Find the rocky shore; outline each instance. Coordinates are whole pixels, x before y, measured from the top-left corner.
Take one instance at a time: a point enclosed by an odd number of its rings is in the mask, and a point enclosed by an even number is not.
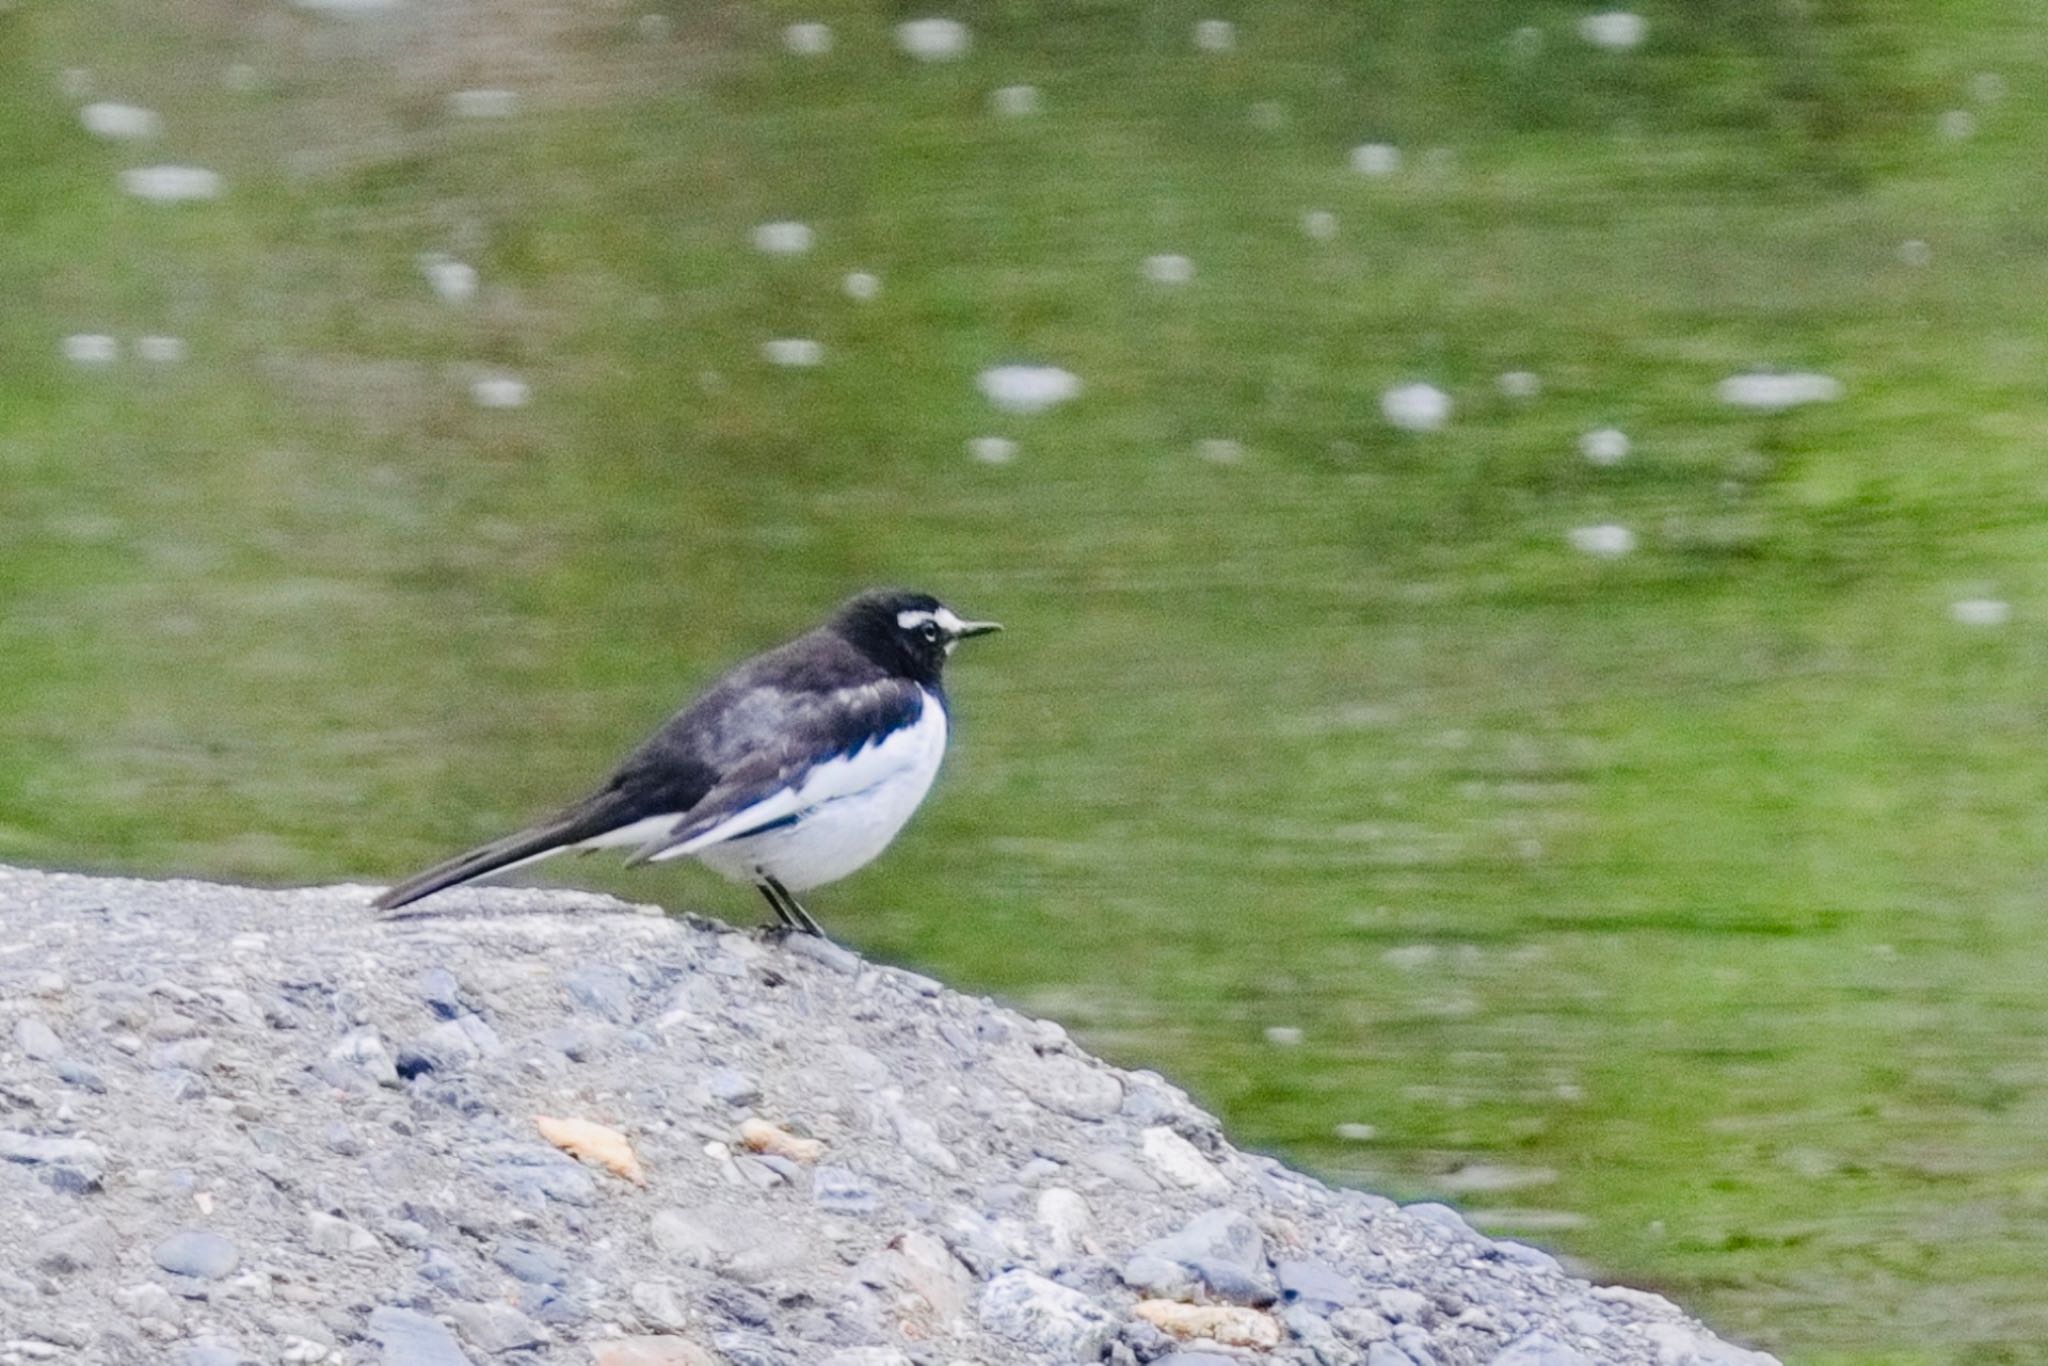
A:
[[[1230,1145],[1214,1120],[1158,1075],[1114,1069],[1079,1050],[1060,1028],[812,939],[783,941],[583,894],[518,890],[454,892],[403,918],[376,919],[362,887],[273,892],[197,883],[115,880],[0,869],[0,1220],[0,1363],[592,1363],[596,1366],[926,1366],[1035,1364],[1389,1366],[1753,1366],[1771,1359],[1726,1345],[1659,1296],[1576,1280],[1540,1249],[1481,1237],[1449,1209],[1336,1190]]]

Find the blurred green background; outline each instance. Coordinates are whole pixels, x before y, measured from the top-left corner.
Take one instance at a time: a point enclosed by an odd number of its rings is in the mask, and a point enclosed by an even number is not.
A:
[[[2048,1360],[2048,972],[2043,971],[2048,219],[2040,213],[2048,20],[2033,1],[1690,0],[1652,5],[1637,49],[1586,42],[1575,6],[1454,1],[958,3],[972,49],[944,63],[899,52],[896,6],[412,0],[354,16],[260,0],[37,0],[0,14],[0,858],[41,865],[286,882],[392,879],[575,795],[701,682],[875,581],[925,586],[1012,629],[955,664],[956,753],[933,801],[886,859],[811,903],[846,942],[1062,1019],[1096,1049],[1183,1080],[1249,1143],[1399,1196],[1455,1199],[1476,1221],[1681,1298],[1725,1331],[1807,1362]],[[758,900],[696,869],[617,870],[591,860],[546,873],[749,922]],[[1841,401],[1764,416],[1720,403],[1716,383],[1753,367],[1820,370],[1846,386]],[[975,376],[1009,359],[1065,366],[1085,392],[1037,417],[996,412]],[[220,172],[221,198],[166,206],[122,193],[121,171],[163,161]],[[1379,395],[1410,379],[1439,385],[1457,406],[1437,433],[1389,426]],[[95,139],[78,112],[89,99],[131,100],[163,115],[153,140]],[[474,300],[439,299],[419,263],[437,251],[476,267]],[[809,253],[765,255],[750,234],[779,219],[815,230]],[[525,407],[478,407],[471,384],[501,374],[531,386]],[[1633,554],[1581,554],[1574,527],[1628,526]],[[1578,442],[1605,425],[1629,434],[1628,459],[1598,467]],[[512,90],[509,117],[465,117],[453,91]],[[772,338],[816,339],[816,368],[767,364]],[[830,54],[785,50],[795,20],[832,24]],[[1398,145],[1397,174],[1358,175],[1352,146]],[[114,363],[67,360],[72,334],[113,335]],[[991,91],[1036,86],[1037,113],[1003,115]],[[1184,253],[1194,278],[1158,284],[1142,263]],[[1973,598],[2010,604],[2002,626],[1955,619]],[[1234,46],[1203,51],[1195,23],[1235,20]],[[135,340],[182,337],[182,362],[147,361]],[[987,435],[1018,443],[1006,465],[968,454]],[[1526,369],[1542,393],[1504,397],[1495,377]]]

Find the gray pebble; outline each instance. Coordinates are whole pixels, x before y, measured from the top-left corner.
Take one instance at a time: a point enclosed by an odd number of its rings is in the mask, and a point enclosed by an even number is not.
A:
[[[851,1170],[830,1164],[817,1167],[813,1172],[812,1183],[813,1199],[820,1208],[834,1213],[861,1214],[871,1213],[879,1207],[879,1199],[872,1185]]]
[[[473,1366],[448,1329],[437,1320],[411,1309],[387,1305],[376,1308],[369,1317],[369,1334],[380,1342],[382,1366]]]
[[[858,956],[820,936],[793,933],[783,941],[783,948],[793,955],[811,960],[839,973],[854,976],[861,966]]]
[[[564,1254],[534,1241],[521,1239],[503,1241],[493,1250],[492,1261],[517,1279],[531,1284],[565,1287],[569,1278],[569,1264]]]
[[[733,1107],[749,1106],[760,1100],[762,1094],[758,1083],[751,1077],[731,1067],[720,1067],[713,1070],[706,1082],[707,1089],[713,1098]]]
[[[119,1254],[120,1241],[112,1224],[103,1218],[91,1217],[62,1225],[38,1237],[33,1245],[34,1263],[38,1269],[53,1275],[68,1275],[84,1270],[112,1264]]]
[[[103,1077],[95,1068],[74,1058],[65,1057],[56,1059],[51,1065],[54,1073],[61,1081],[96,1094],[106,1094],[108,1087]]]
[[[580,967],[560,974],[560,982],[576,1005],[614,1023],[622,1024],[631,1023],[634,1018],[634,990],[626,974],[614,967],[600,965]]]
[[[1582,1353],[1561,1344],[1547,1334],[1537,1333],[1518,1339],[1493,1358],[1489,1366],[1588,1366],[1587,1359]]]
[[[441,1019],[452,1019],[462,1011],[460,988],[455,975],[445,967],[435,966],[423,970],[416,980],[421,997]]]
[[[49,1024],[40,1015],[25,1015],[16,1022],[13,1035],[16,1044],[29,1059],[40,1061],[52,1061],[63,1055],[63,1045]]]
[[[201,1280],[216,1280],[227,1276],[239,1263],[239,1252],[234,1242],[218,1234],[203,1230],[184,1229],[162,1240],[152,1250],[152,1256],[157,1265],[174,1274]]]
[[[1283,1259],[1276,1266],[1277,1279],[1282,1299],[1290,1304],[1297,1303],[1325,1318],[1343,1308],[1361,1303],[1361,1291],[1351,1280],[1323,1262],[1303,1259]]]
[[[541,1345],[546,1339],[542,1331],[525,1315],[511,1305],[498,1302],[458,1302],[449,1306],[447,1313],[454,1321],[463,1338],[480,1351],[495,1354]]]
[[[1031,1271],[1019,1269],[1002,1273],[987,1283],[979,1300],[979,1321],[985,1330],[1038,1353],[1047,1361],[1096,1361],[1116,1336],[1119,1320],[1082,1293],[1056,1283]]]

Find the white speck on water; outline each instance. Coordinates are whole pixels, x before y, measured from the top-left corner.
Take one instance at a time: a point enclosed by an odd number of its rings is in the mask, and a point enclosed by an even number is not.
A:
[[[1603,558],[1614,558],[1629,554],[1636,548],[1637,540],[1635,533],[1626,527],[1615,524],[1599,524],[1574,528],[1568,534],[1568,540],[1572,547],[1582,553]]]
[[[1354,1122],[1338,1123],[1333,1130],[1338,1139],[1349,1142],[1367,1142],[1377,1138],[1377,1126],[1368,1123]]]
[[[121,173],[121,182],[125,190],[136,197],[155,202],[184,202],[215,199],[222,193],[223,180],[216,172],[196,167],[172,165],[159,165],[128,170]]]
[[[1439,956],[1438,946],[1431,944],[1412,944],[1388,949],[1381,954],[1382,959],[1388,966],[1407,971],[1415,970],[1432,964]]]
[[[447,98],[447,106],[450,113],[456,117],[481,119],[508,118],[517,113],[518,95],[516,91],[506,89],[484,88],[454,91]]]
[[[442,299],[449,302],[466,302],[476,295],[479,285],[479,274],[472,266],[441,253],[424,253],[419,258],[419,266],[433,291]]]
[[[1369,143],[1356,146],[1350,154],[1350,163],[1353,170],[1362,175],[1377,177],[1393,175],[1401,169],[1402,157],[1398,148],[1389,144]]]
[[[1925,267],[1931,263],[1932,255],[1931,248],[1926,241],[1919,239],[1908,239],[1899,245],[1898,256],[1902,263],[1912,267]]]
[[[66,68],[60,73],[58,83],[60,92],[68,99],[83,99],[92,92],[93,82],[90,72],[82,67]]]
[[[1412,382],[1389,388],[1382,393],[1380,403],[1382,414],[1391,425],[1411,432],[1434,432],[1446,425],[1452,415],[1453,405],[1449,395],[1429,383]]]
[[[188,353],[187,343],[180,337],[164,335],[150,335],[137,338],[135,345],[136,354],[143,361],[156,364],[176,364],[185,360]]]
[[[1177,285],[1190,282],[1195,276],[1195,266],[1191,258],[1178,254],[1156,254],[1145,259],[1142,266],[1145,277],[1153,283],[1168,285]]]
[[[982,436],[970,440],[967,444],[968,453],[974,460],[986,464],[997,465],[1009,463],[1015,459],[1018,452],[1018,446],[1015,441],[999,436]]]
[[[1952,141],[1960,141],[1970,138],[1977,130],[1977,118],[1972,112],[1962,109],[1944,111],[1937,120],[1937,127],[1941,136]]]
[[[1526,59],[1532,58],[1542,53],[1546,40],[1544,32],[1541,28],[1533,25],[1526,25],[1517,29],[1510,37],[1510,51],[1516,58]]]
[[[1228,52],[1236,47],[1237,36],[1235,25],[1229,21],[1218,19],[1205,19],[1194,24],[1193,35],[1194,44],[1200,50],[1208,52]]]
[[[261,80],[257,68],[250,64],[238,62],[225,67],[222,77],[223,84],[228,90],[239,93],[246,93],[255,89]]]
[[[1267,100],[1255,102],[1250,108],[1250,120],[1253,126],[1263,131],[1277,131],[1287,124],[1287,111],[1285,106],[1278,101]]]
[[[291,0],[297,7],[305,10],[338,15],[352,15],[377,13],[398,8],[402,0]]]
[[[1987,71],[1976,74],[1972,79],[1970,87],[1973,97],[1984,103],[1995,102],[2003,98],[2007,92],[2007,84],[2003,76],[1996,72]]]
[[[1640,46],[1647,38],[1648,22],[1643,16],[1627,11],[1611,11],[1584,16],[1579,22],[1578,31],[1583,40],[1595,46],[1614,51],[1631,50]]]
[[[152,110],[138,106],[112,102],[95,102],[84,106],[80,111],[81,124],[89,132],[102,138],[152,138],[161,134],[163,126],[161,116]]]
[[[2007,624],[2011,614],[2010,604],[2002,600],[1987,598],[1974,598],[1957,601],[1951,605],[1950,614],[1953,620],[1959,624],[1975,627],[1995,627]]]
[[[1536,373],[1523,370],[1504,372],[1497,377],[1496,384],[1501,395],[1510,399],[1527,400],[1539,396],[1542,389],[1542,381]]]
[[[879,277],[867,272],[856,271],[846,274],[841,285],[848,297],[857,301],[866,302],[875,299],[881,291],[882,283]]]
[[[994,113],[1007,117],[1027,117],[1037,114],[1041,107],[1040,93],[1037,87],[1025,84],[1000,87],[990,93],[989,106]]]
[[[665,41],[671,37],[673,30],[673,21],[668,15],[656,12],[651,12],[641,16],[635,24],[641,39],[651,42]]]
[[[757,225],[752,232],[752,243],[761,252],[777,255],[797,255],[806,253],[813,248],[815,237],[813,231],[807,224],[791,221],[779,221]]]
[[[1082,381],[1070,372],[1056,366],[1012,364],[985,369],[978,377],[977,386],[993,405],[1002,411],[1024,414],[1037,414],[1077,398],[1082,391]]]
[[[1278,1047],[1297,1047],[1303,1042],[1304,1034],[1302,1028],[1290,1026],[1267,1026],[1264,1031],[1264,1037],[1269,1044]]]
[[[1208,438],[1197,443],[1196,451],[1201,458],[1212,463],[1229,465],[1241,463],[1245,456],[1244,446],[1238,441],[1228,438]]]
[[[1628,457],[1632,445],[1626,434],[1612,426],[1587,431],[1580,438],[1578,445],[1581,455],[1592,464],[1605,467],[1617,465]]]
[[[1323,242],[1334,240],[1339,230],[1339,223],[1336,214],[1326,210],[1310,210],[1303,214],[1301,220],[1302,231],[1312,240]]]
[[[900,23],[895,30],[899,47],[908,55],[921,61],[942,61],[955,60],[965,55],[970,45],[969,31],[963,23],[947,18],[924,18]]]
[[[97,366],[110,364],[119,359],[119,343],[113,336],[102,334],[76,334],[63,339],[62,352],[66,359],[78,365]]]
[[[811,368],[822,364],[825,350],[820,342],[805,338],[783,338],[763,342],[761,349],[762,355],[770,364],[792,368]]]
[[[1716,392],[1721,401],[1735,407],[1756,411],[1774,412],[1812,403],[1832,402],[1840,398],[1844,391],[1843,385],[1832,377],[1815,373],[1789,373],[1755,372],[1728,377],[1717,385]]]
[[[472,401],[477,407],[487,409],[515,409],[525,407],[530,400],[530,386],[516,377],[499,375],[480,378],[473,382],[470,390]]]
[[[785,49],[794,55],[815,57],[829,54],[835,46],[835,36],[831,26],[822,22],[810,21],[789,24],[783,31],[783,41]]]

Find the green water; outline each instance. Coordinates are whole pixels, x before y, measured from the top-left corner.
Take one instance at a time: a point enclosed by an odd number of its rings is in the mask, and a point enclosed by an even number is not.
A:
[[[2048,53],[2038,7],[2001,3],[1657,5],[1641,51],[1602,53],[1576,37],[1577,8],[1460,3],[967,3],[971,55],[925,66],[892,51],[889,6],[669,5],[665,33],[634,12],[484,5],[337,22],[275,8],[55,0],[0,12],[0,857],[43,865],[288,882],[393,878],[574,796],[695,686],[869,582],[915,583],[1011,629],[955,664],[956,749],[931,803],[884,861],[810,903],[848,943],[1062,1019],[1099,1051],[1183,1080],[1249,1144],[1403,1197],[1450,1196],[1483,1224],[1684,1299],[1723,1330],[1805,1361],[2037,1361],[2048,1338],[2048,974],[2042,971],[2048,656],[2048,233],[2038,207]],[[549,875],[748,921],[756,898],[690,868],[621,873],[591,859]],[[1824,371],[1847,386],[1842,402],[1765,418],[1721,406],[1714,384],[1755,365]],[[1066,366],[1086,391],[1050,415],[1005,418],[975,391],[978,370],[1013,358]],[[166,136],[136,148],[87,138],[61,85],[70,67],[98,94],[162,110]],[[117,172],[161,159],[220,170],[221,201],[168,207],[124,198]],[[69,365],[62,337],[181,335],[183,364]],[[1379,392],[1409,378],[1441,385],[1458,405],[1442,433],[1390,430]],[[476,265],[485,290],[463,307],[433,298],[415,258],[439,249]],[[511,120],[451,119],[448,91],[514,88]],[[749,231],[779,218],[816,228],[809,255],[764,257]],[[504,371],[532,385],[526,408],[477,409],[470,381]],[[1605,561],[1570,548],[1573,527],[1631,527],[1637,551]],[[795,18],[835,24],[831,57],[784,54],[778,29]],[[777,336],[821,341],[818,369],[769,367],[757,348]],[[1616,468],[1580,458],[1580,434],[1613,424],[1634,444]],[[1354,175],[1350,147],[1402,146],[1399,175]],[[1236,18],[1234,52],[1195,52],[1193,21]],[[1163,251],[1193,258],[1192,282],[1158,286],[1139,267]],[[995,116],[989,91],[1037,84],[1039,115]],[[2004,627],[1958,625],[1953,602],[2009,601]],[[1498,373],[1540,373],[1538,399],[1502,398]],[[1007,466],[967,456],[985,434],[1019,443]],[[850,269],[883,280],[869,303],[842,293]]]

